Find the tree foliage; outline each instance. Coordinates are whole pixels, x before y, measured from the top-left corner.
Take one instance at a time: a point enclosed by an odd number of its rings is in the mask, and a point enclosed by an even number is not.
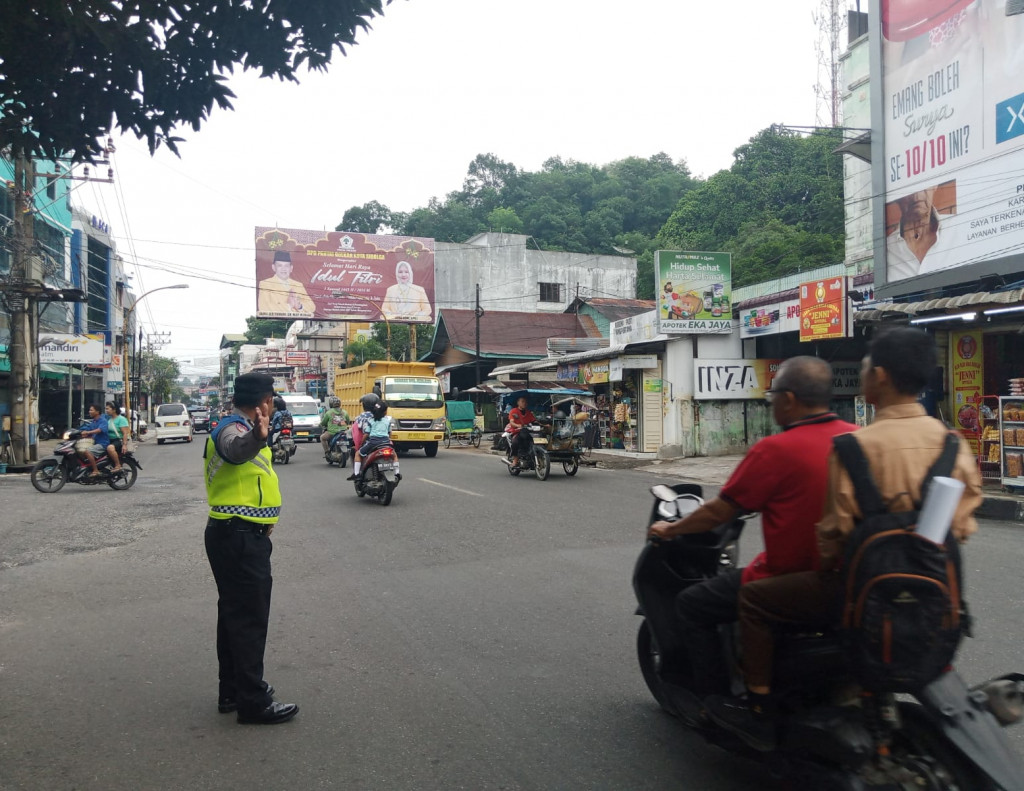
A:
[[[348,366],[357,366],[371,360],[384,360],[386,356],[386,347],[372,338],[357,338],[347,344],[345,350],[346,362]]]
[[[732,168],[716,173],[683,197],[655,240],[659,249],[726,251],[733,254],[733,286],[740,286],[841,261],[844,254],[843,170],[840,154],[833,153],[841,141],[839,131],[825,130],[806,136],[773,127],[762,131],[735,151]]]
[[[337,49],[343,54],[388,0],[335,0],[328,2],[289,0],[256,3],[251,0],[150,0],[46,2],[35,0],[6,0],[0,6],[0,145],[24,149],[27,154],[53,159],[64,155],[79,161],[93,159],[103,149],[102,140],[115,127],[147,140],[151,153],[162,143],[175,152],[181,139],[172,133],[183,124],[198,130],[215,106],[230,110],[233,94],[227,86],[227,76],[236,68],[259,71],[261,76],[296,81],[298,69],[325,70]]]
[[[245,334],[248,343],[252,344],[263,345],[266,338],[284,338],[292,321],[288,319],[275,319],[259,318],[255,316],[251,316],[246,319],[247,328]]]
[[[172,400],[172,393],[175,388],[182,389],[176,384],[180,374],[179,364],[174,360],[149,351],[146,357],[145,366],[150,386],[150,393],[155,403],[166,403]]]

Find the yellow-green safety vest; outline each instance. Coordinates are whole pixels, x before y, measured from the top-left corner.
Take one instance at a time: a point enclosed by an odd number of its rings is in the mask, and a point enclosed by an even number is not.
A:
[[[216,450],[213,435],[207,437],[205,452],[204,479],[211,518],[227,520],[237,516],[249,521],[262,524],[273,524],[278,521],[282,502],[278,478],[272,463],[272,452],[269,447],[264,446],[256,457],[241,464],[233,464],[224,460]]]

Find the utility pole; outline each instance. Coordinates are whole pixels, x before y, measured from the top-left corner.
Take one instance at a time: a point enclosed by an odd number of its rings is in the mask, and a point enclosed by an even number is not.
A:
[[[31,283],[41,281],[41,273],[37,271],[38,260],[31,254],[34,247],[34,215],[31,211],[35,181],[34,163],[20,150],[14,154],[14,209],[12,245],[11,289],[7,291],[7,300],[11,310],[11,355],[14,397],[12,430],[16,437],[15,453],[23,462],[36,461],[37,445],[30,444],[37,392],[37,344],[33,331],[36,300],[28,287]]]
[[[476,289],[475,324],[476,346],[475,373],[476,380],[475,385],[481,384],[481,350],[480,327],[480,321],[484,313],[480,304],[480,286],[477,282]]]

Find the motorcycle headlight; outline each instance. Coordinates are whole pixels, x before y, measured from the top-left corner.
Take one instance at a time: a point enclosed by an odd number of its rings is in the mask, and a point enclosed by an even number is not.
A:
[[[62,440],[66,440],[70,439],[70,436],[71,432],[69,431],[65,431],[62,436]]]
[[[975,687],[972,691],[978,695],[979,702],[986,706],[1001,725],[1006,726],[1019,722],[1024,716],[1024,692],[1022,688],[1024,682],[1017,679],[1005,677],[991,680]]]

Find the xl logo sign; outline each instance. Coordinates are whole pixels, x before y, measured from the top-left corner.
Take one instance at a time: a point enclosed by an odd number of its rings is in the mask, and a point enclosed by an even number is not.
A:
[[[996,144],[1024,135],[1024,92],[996,105]]]

